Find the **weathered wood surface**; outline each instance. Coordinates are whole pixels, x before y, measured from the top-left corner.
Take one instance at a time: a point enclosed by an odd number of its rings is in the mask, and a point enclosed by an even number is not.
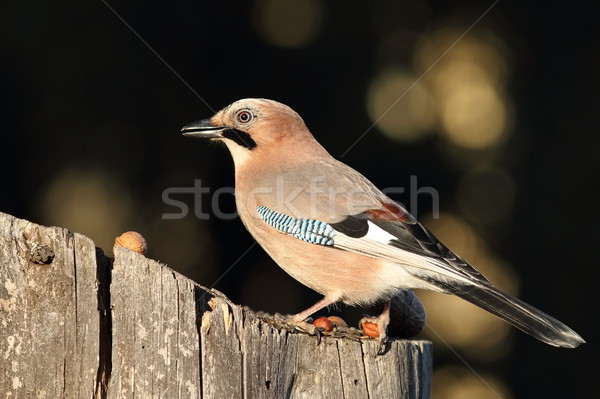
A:
[[[318,345],[315,337],[278,330],[231,302],[219,292],[201,287],[166,266],[125,249],[118,249],[114,262],[95,247],[91,239],[54,227],[44,227],[0,213],[0,398],[251,398],[430,398],[431,346],[429,342],[413,340],[393,340],[386,354],[378,355],[376,342],[324,337]]]

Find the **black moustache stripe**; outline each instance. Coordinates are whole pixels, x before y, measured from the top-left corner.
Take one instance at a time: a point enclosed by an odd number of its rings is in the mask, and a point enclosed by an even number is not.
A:
[[[239,145],[250,150],[254,149],[257,145],[256,143],[249,134],[243,131],[236,129],[232,128],[228,128],[222,132],[222,137],[226,138],[233,141]]]

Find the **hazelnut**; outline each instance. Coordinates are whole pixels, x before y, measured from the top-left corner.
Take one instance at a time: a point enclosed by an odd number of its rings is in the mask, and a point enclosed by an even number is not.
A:
[[[348,327],[348,325],[341,317],[337,316],[330,316],[326,318],[331,321],[335,326],[342,327]]]
[[[113,249],[113,253],[115,247],[119,246],[139,253],[145,256],[147,249],[147,245],[146,241],[142,235],[134,231],[129,231],[124,233],[115,239],[115,243]]]
[[[324,332],[330,332],[333,330],[334,324],[332,321],[325,317],[320,317],[313,322],[314,326],[318,328],[323,329]]]
[[[362,330],[365,335],[370,337],[373,338],[378,338],[379,336],[379,329],[377,324],[372,322],[363,322],[361,325]]]

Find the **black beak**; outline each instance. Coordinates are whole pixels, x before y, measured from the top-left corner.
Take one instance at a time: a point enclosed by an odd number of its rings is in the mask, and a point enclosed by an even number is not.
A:
[[[222,138],[223,131],[227,129],[227,127],[221,126],[213,126],[209,119],[202,119],[204,120],[195,121],[185,125],[181,130],[182,134],[187,137],[200,138]]]

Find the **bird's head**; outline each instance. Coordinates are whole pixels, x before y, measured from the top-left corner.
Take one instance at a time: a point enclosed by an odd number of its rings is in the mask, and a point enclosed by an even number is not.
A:
[[[323,150],[312,136],[301,117],[289,107],[276,101],[264,99],[241,99],[219,111],[212,117],[187,124],[182,129],[182,134],[187,137],[207,138],[223,141],[230,151],[237,167],[253,158],[257,159],[265,155],[272,159],[272,155],[279,154],[275,159],[281,158],[282,154],[294,152],[299,156],[308,149],[313,148]]]

